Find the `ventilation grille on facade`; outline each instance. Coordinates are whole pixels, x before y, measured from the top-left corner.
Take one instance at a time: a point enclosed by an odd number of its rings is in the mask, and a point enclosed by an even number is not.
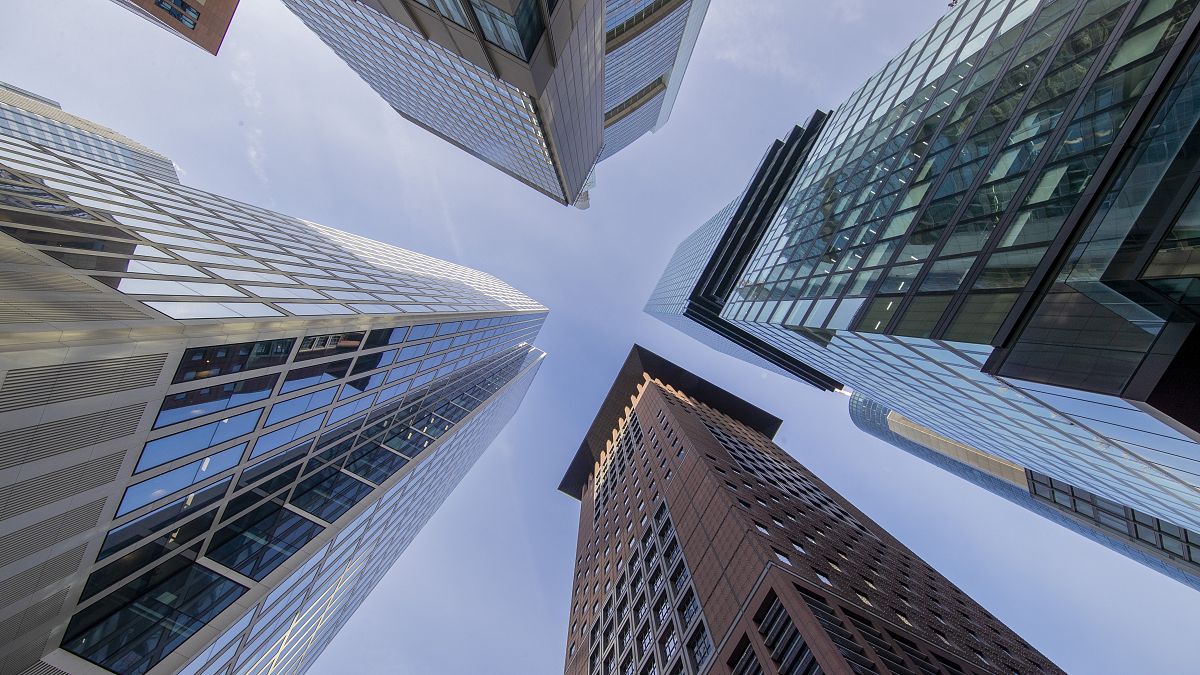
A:
[[[844,624],[824,598],[804,588],[797,585],[796,589],[803,597],[806,603],[835,645],[846,659],[855,673],[874,673],[878,672],[874,663],[866,656],[865,651],[855,640],[853,633],[847,630]]]
[[[166,353],[140,356],[19,369],[8,372],[0,391],[0,412],[102,395],[155,385],[166,359]]]
[[[0,581],[0,606],[7,606],[76,572],[81,564],[83,555],[87,547],[87,542],[27,570]]]
[[[23,672],[19,675],[70,675],[69,673],[53,666],[40,661]]]
[[[11,248],[0,248],[0,264],[45,265],[45,262],[20,250]]]
[[[56,617],[61,612],[68,593],[66,588],[57,593],[0,622],[0,643],[6,647],[15,646],[19,642],[18,638]],[[43,634],[31,645],[23,645],[7,655],[3,660],[5,671],[16,672],[27,667],[42,656],[48,635]],[[13,661],[24,661],[17,664]]]
[[[15,323],[138,320],[143,320],[153,318],[136,308],[117,301],[33,300],[16,300],[12,301],[0,301],[0,324]]]
[[[70,275],[46,271],[6,270],[0,270],[0,291],[23,291],[77,293],[97,293],[99,290]]]
[[[80,449],[129,435],[135,432],[146,406],[144,402],[111,410],[103,411],[30,427],[21,428],[0,434],[0,471],[21,464]]]
[[[102,498],[0,537],[0,567],[8,565],[89,530],[97,525],[106,500]]]
[[[0,521],[76,495],[115,480],[126,452],[120,451],[66,468],[19,482],[3,488],[0,492]]]
[[[754,617],[755,623],[781,675],[821,675],[822,671],[805,641],[773,590]]]

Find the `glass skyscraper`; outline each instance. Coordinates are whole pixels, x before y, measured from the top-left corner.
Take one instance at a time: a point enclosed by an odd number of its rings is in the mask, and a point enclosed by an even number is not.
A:
[[[1200,533],[1178,527],[1131,508],[951,440],[859,394],[853,394],[849,407],[851,419],[862,430],[1010,501],[1193,588],[1200,590],[1200,557],[1189,556],[1189,545],[1200,544]]]
[[[1200,528],[1200,420],[1188,375],[1195,372],[1197,342],[1191,196],[1197,187],[1191,148],[1200,118],[1200,59],[1193,37],[1198,20],[1194,0],[965,0],[830,113],[820,113],[771,149],[743,195],[680,246],[646,310],[732,353],[751,354],[798,378],[828,389],[848,388],[944,438],[1076,489],[1153,519],[1151,536]],[[1169,554],[1187,565],[1200,560],[1200,544],[1184,536]]]
[[[159,153],[119,133],[64,111],[58,102],[0,81],[0,132],[15,137],[154,177],[158,179],[178,183],[179,179],[172,161]]]
[[[239,202],[44,142],[0,135],[0,673],[301,673],[308,668],[513,414],[541,364],[542,353],[532,345],[547,312],[544,307],[491,275]]]
[[[563,0],[283,0],[286,5],[402,116],[562,203],[586,207],[595,165],[643,134],[661,127],[669,116],[708,6],[708,0]]]

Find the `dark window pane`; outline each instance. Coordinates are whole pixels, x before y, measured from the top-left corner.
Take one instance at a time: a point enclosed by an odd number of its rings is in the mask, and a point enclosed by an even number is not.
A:
[[[215,533],[207,556],[213,560],[256,580],[261,580],[322,531],[323,527],[283,507],[279,502],[271,502],[257,508]]]
[[[139,675],[145,673],[242,595],[246,588],[189,560],[186,555],[178,555],[127,584],[74,616],[62,642],[64,648],[90,661],[122,675]]]
[[[172,383],[183,382],[278,365],[286,362],[295,342],[294,338],[196,348],[186,350]]]

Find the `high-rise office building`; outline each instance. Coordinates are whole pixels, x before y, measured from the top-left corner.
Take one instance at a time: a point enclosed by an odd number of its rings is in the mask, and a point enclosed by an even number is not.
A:
[[[778,370],[830,390],[846,386],[940,436],[1154,519],[1159,532],[1200,531],[1200,419],[1186,378],[1196,371],[1196,308],[1189,294],[1196,278],[1192,197],[1197,182],[1188,145],[1200,136],[1200,56],[1193,38],[1199,18],[1194,0],[964,0],[829,114],[820,113],[771,149],[744,193],[679,247],[646,310],[731,353],[768,361]],[[1200,560],[1200,548],[1183,548],[1190,561]]]
[[[213,55],[217,55],[240,0],[112,0],[117,4],[137,15],[179,36]]]
[[[34,142],[0,134],[0,562],[0,673],[162,673],[299,673],[308,668],[513,414],[542,361],[532,344],[546,313],[544,307],[490,275]]]
[[[172,161],[159,153],[119,133],[90,121],[63,111],[58,102],[0,81],[0,133],[47,146],[53,149],[77,155],[163,180],[178,183],[179,179]]]
[[[636,345],[620,370],[559,488],[582,502],[565,669],[568,675],[607,673],[639,675],[878,673],[1022,673],[1061,672],[1054,664],[772,442],[781,420]]]
[[[949,439],[860,394],[853,394],[850,404],[850,417],[860,429],[909,453],[1115,551],[1200,591],[1200,532],[1186,530],[1141,512]]]
[[[668,118],[708,6],[708,0],[285,0],[285,4],[402,116],[560,202],[586,208],[594,165],[642,135],[660,127]]]

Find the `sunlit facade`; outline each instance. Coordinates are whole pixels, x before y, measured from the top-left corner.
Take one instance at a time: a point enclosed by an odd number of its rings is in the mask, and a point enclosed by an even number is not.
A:
[[[400,115],[556,200],[586,208],[595,165],[646,132],[659,129],[668,118],[708,6],[707,0],[563,0],[559,2],[479,0],[287,0],[283,2]]]
[[[802,156],[784,177],[756,175],[746,195],[784,185],[778,202],[730,222],[692,290],[662,286],[647,308],[676,322],[704,310],[722,330],[770,345],[796,361],[950,439],[1184,529],[1200,527],[1200,460],[1194,398],[1184,384],[1195,357],[1189,204],[1195,185],[1186,144],[1200,115],[1200,75],[1191,41],[1196,19],[1193,0],[966,0],[827,115],[820,113],[786,143]],[[664,278],[688,276],[670,268]]]
[[[559,488],[581,502],[564,671],[565,675],[817,675],[821,673],[1056,673],[1061,671],[1028,643],[771,441],[782,421],[717,386],[636,345],[620,369]]]
[[[79,673],[299,673],[307,669],[516,410],[542,361],[533,343],[547,312],[540,304],[485,273],[7,135],[0,137],[0,464],[0,673]]]

